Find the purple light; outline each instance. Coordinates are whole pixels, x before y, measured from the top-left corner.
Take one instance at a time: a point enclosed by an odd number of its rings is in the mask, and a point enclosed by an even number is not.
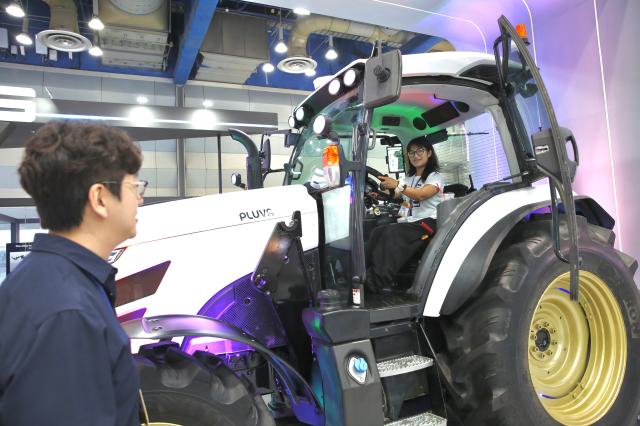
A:
[[[234,326],[255,338],[259,342],[268,347],[286,344],[286,336],[270,297],[259,290],[253,285],[249,274],[233,282],[212,296],[196,314],[218,320]],[[197,338],[189,336],[183,340],[182,348],[185,352],[192,353],[197,350],[202,350],[216,354],[220,354],[251,350],[249,346],[243,345],[236,342],[214,338]]]
[[[142,308],[122,315],[117,317],[119,322],[121,323],[132,320],[142,318],[147,309],[148,308]]]

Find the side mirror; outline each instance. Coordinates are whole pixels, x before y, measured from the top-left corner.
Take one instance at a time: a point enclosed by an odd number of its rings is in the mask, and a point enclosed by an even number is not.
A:
[[[402,60],[400,50],[394,50],[392,51],[369,58],[365,64],[364,79],[364,90],[363,100],[365,108],[370,109],[385,105],[396,101],[400,95],[402,76]]]
[[[388,166],[389,173],[404,173],[405,171],[403,148],[402,146],[388,146],[387,149],[386,161]]]
[[[242,189],[246,189],[246,185],[242,182],[242,178],[240,173],[232,173],[231,176],[231,184]]]
[[[535,159],[538,166],[544,173],[552,176],[561,181],[561,169],[560,158],[553,140],[551,129],[548,128],[536,133],[531,136],[535,154]],[[579,156],[577,144],[571,130],[560,126],[560,136],[562,141],[571,143],[573,151],[574,160],[567,159],[570,177],[573,182],[579,163]]]
[[[290,132],[285,134],[284,142],[284,146],[288,148],[289,147],[291,147],[296,146],[301,136],[299,133],[294,133]]]
[[[263,140],[262,146],[260,151],[261,165],[261,170],[262,174],[268,173],[270,170],[271,154],[270,139]]]

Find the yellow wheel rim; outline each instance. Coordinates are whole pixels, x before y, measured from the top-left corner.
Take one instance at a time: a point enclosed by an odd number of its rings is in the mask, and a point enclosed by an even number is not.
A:
[[[622,312],[613,294],[604,281],[594,274],[586,271],[580,271],[579,303],[571,302],[569,294],[569,274],[565,273],[553,280],[542,295],[536,308],[530,326],[528,341],[528,366],[534,388],[545,410],[557,421],[566,425],[580,425],[591,424],[602,418],[610,409],[617,397],[624,377],[627,353],[627,341]]]

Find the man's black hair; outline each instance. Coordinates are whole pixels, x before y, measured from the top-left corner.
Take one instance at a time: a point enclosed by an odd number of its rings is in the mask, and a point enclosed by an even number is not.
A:
[[[91,185],[104,181],[112,181],[121,182],[125,174],[136,174],[141,166],[142,158],[140,149],[124,131],[101,125],[93,125],[64,122],[51,122],[41,127],[27,142],[22,162],[18,170],[22,187],[34,200],[41,222],[42,228],[57,231],[67,231],[81,225],[84,209],[88,200],[88,191]],[[120,185],[106,185],[116,198],[120,198]]]

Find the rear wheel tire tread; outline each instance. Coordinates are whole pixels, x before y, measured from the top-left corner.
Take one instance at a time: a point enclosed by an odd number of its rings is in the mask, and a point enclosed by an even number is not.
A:
[[[534,408],[526,408],[530,417],[514,407],[514,402],[523,399],[518,394],[517,384],[530,381],[528,369],[506,373],[505,354],[509,353],[515,358],[516,345],[511,323],[519,313],[516,306],[523,284],[531,285],[530,270],[541,275],[546,270],[556,266],[550,221],[532,221],[517,226],[505,240],[495,256],[480,287],[474,294],[455,314],[439,321],[445,336],[447,353],[444,358],[448,363],[451,380],[450,386],[456,393],[453,402],[466,424],[481,425],[510,425],[519,424],[554,425],[558,423],[547,413],[539,402],[528,402]],[[592,232],[585,219],[579,218],[580,246],[588,245],[591,250],[612,252],[609,235],[599,230]],[[619,271],[621,265],[609,265]],[[561,235],[566,235],[566,229],[561,228]],[[639,397],[637,390],[635,396]]]

